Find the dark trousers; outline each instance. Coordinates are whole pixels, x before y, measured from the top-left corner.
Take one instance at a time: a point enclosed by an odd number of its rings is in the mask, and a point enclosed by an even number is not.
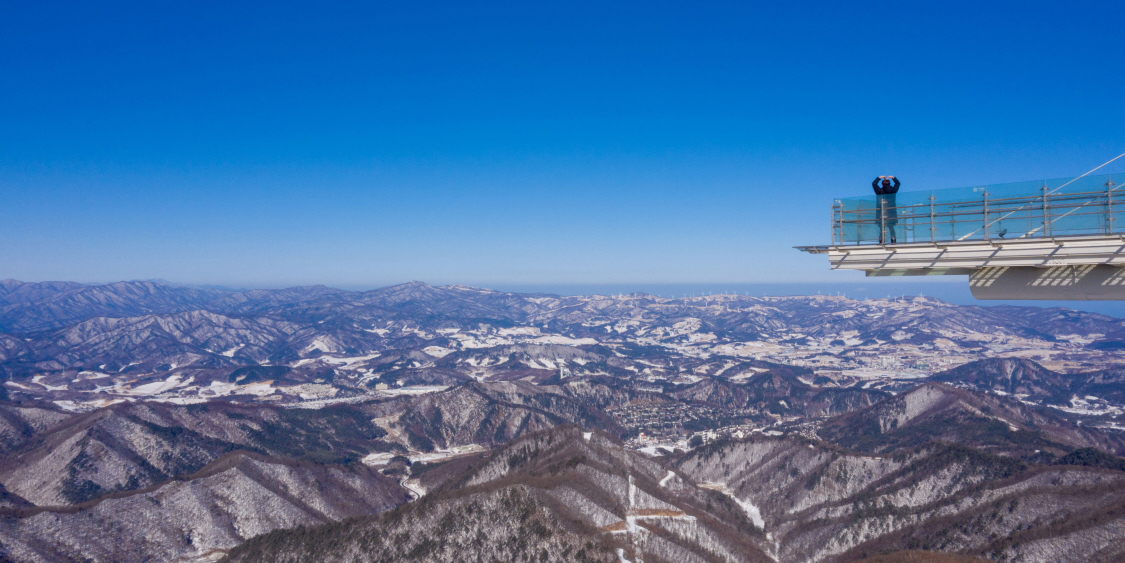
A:
[[[880,197],[878,203],[876,219],[879,226],[880,232],[879,239],[881,243],[885,241],[888,234],[892,243],[896,241],[895,227],[898,221],[896,201],[894,197]]]

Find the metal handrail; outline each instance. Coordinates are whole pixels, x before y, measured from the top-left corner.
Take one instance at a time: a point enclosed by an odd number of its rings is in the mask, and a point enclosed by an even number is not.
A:
[[[968,192],[960,191],[956,199],[938,199],[932,191],[927,200],[888,207],[888,196],[836,200],[833,206],[831,235],[833,245],[858,244],[883,238],[880,234],[896,232],[901,242],[950,242],[962,240],[991,240],[995,238],[1047,238],[1055,235],[1105,233],[1114,233],[1117,226],[1125,224],[1125,191],[1114,176],[1085,177],[1081,191],[1058,193],[1059,188],[1049,190],[1046,182],[1033,193],[1013,195],[1003,194],[1005,186],[974,188],[972,197],[964,197]],[[1085,187],[1091,182],[1105,180],[1104,186],[1094,190]],[[917,197],[920,193],[904,192],[894,197]],[[1025,190],[1027,184],[1016,186]]]

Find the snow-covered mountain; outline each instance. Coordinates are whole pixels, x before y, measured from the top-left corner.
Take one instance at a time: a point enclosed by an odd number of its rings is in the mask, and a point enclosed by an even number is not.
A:
[[[242,291],[149,281],[90,286],[64,282],[26,284],[0,281],[0,561],[210,561],[359,560],[716,561],[946,561],[909,550],[956,552],[949,561],[1112,561],[1125,555],[1125,458],[1124,320],[1097,314],[1029,307],[965,307],[927,298],[857,301],[839,297],[751,297],[730,294],[672,300],[649,295],[561,296],[410,283],[359,293],[320,286]]]

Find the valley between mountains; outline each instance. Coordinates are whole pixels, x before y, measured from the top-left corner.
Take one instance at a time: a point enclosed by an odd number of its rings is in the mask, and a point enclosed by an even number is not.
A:
[[[1125,560],[1125,378],[1125,319],[1058,308],[957,306],[930,298],[856,301],[841,297],[757,297],[726,295],[673,299],[649,295],[561,296],[410,283],[363,293],[318,287],[241,291],[146,281],[96,285],[4,281],[0,291],[0,561],[317,561],[894,562],[1109,562]]]

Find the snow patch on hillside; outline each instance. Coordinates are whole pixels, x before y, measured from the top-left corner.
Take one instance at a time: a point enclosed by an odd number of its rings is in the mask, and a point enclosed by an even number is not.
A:
[[[758,508],[752,503],[738,498],[724,483],[702,482],[699,486],[720,492],[727,496],[737,503],[756,526],[764,531],[765,523]]]

